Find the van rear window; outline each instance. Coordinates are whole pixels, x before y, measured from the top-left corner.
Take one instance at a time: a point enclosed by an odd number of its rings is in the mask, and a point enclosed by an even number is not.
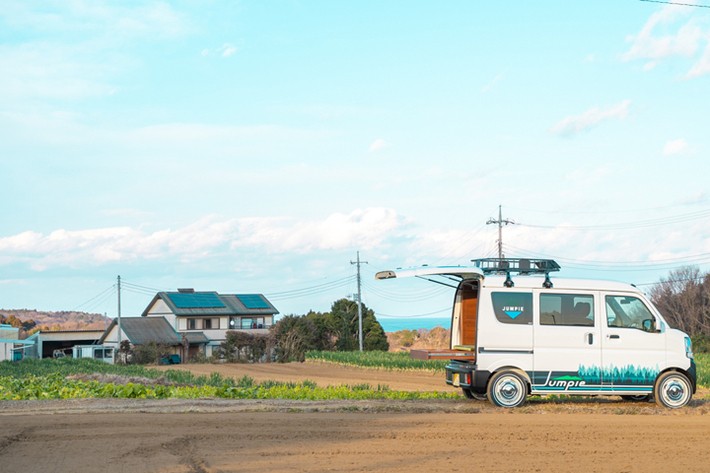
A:
[[[515,324],[526,325],[532,323],[532,293],[502,292],[492,292],[492,301],[495,315],[498,321],[508,324]]]
[[[594,326],[594,299],[592,295],[576,294],[540,294],[540,324],[544,326],[546,325],[557,326]]]

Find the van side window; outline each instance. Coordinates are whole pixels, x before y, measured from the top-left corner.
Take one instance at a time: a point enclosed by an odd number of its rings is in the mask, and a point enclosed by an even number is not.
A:
[[[606,308],[607,322],[609,327],[625,328],[632,328],[650,331],[655,324],[655,319],[647,307],[640,299],[630,296],[606,296]],[[644,321],[646,326],[644,328]]]
[[[594,326],[594,299],[592,295],[570,294],[540,294],[540,325],[573,326]]]
[[[498,321],[508,324],[513,324],[526,325],[532,323],[532,293],[500,292],[492,292],[492,301],[495,315]]]

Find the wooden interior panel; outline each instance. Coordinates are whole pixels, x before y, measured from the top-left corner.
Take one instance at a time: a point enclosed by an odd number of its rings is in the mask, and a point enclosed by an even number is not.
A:
[[[478,292],[477,287],[472,287],[469,283],[460,287],[462,299],[461,300],[462,304],[461,311],[461,345],[475,345],[476,339],[476,330],[478,299]]]

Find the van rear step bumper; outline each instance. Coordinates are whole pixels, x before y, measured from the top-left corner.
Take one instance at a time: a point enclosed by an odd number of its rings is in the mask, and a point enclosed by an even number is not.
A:
[[[414,359],[425,360],[444,360],[449,359],[466,360],[475,361],[475,352],[458,350],[440,350],[418,349],[414,349],[410,351],[410,357]]]
[[[477,393],[485,393],[488,380],[492,374],[489,371],[477,370],[475,363],[471,362],[452,360],[446,367],[446,384],[471,390]]]

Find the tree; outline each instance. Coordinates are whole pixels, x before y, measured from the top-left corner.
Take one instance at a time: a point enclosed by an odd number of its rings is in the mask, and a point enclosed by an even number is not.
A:
[[[662,313],[670,325],[691,335],[710,334],[710,274],[701,275],[697,267],[687,266],[670,272],[668,278],[662,278],[651,290],[651,300]]]
[[[310,311],[306,316],[312,323],[315,331],[312,349],[320,351],[333,351],[336,347],[338,330],[330,313],[325,313]]]
[[[651,299],[670,325],[687,333],[693,338],[696,351],[705,351],[710,344],[710,272],[702,275],[697,267],[687,266],[670,272],[668,278],[662,278],[651,290]]]
[[[344,298],[334,302],[331,308],[331,317],[334,319],[333,324],[338,330],[338,337],[336,345],[339,351],[354,351],[359,349],[359,326],[357,302]],[[362,309],[363,339],[363,349],[367,351],[376,350],[381,350],[385,351],[389,349],[389,345],[384,331],[375,316],[374,311],[368,308],[364,303]]]
[[[305,361],[305,353],[310,350],[315,346],[315,335],[316,331],[313,321],[306,317],[292,315],[288,315],[280,319],[271,329],[276,346],[276,360],[282,362],[298,361],[302,362]]]
[[[304,361],[306,352],[311,350],[328,351],[336,350],[341,351],[354,351],[359,349],[358,322],[357,303],[344,298],[333,302],[330,312],[323,313],[311,311],[304,316],[289,315],[282,318],[271,329],[276,345],[276,355],[278,361]],[[389,345],[385,333],[375,316],[373,311],[363,304],[363,344],[364,350],[389,350]]]
[[[271,334],[252,334],[247,332],[237,331],[228,331],[226,334],[226,340],[220,346],[220,351],[229,362],[242,361],[253,362],[260,361],[271,349],[273,345]]]

